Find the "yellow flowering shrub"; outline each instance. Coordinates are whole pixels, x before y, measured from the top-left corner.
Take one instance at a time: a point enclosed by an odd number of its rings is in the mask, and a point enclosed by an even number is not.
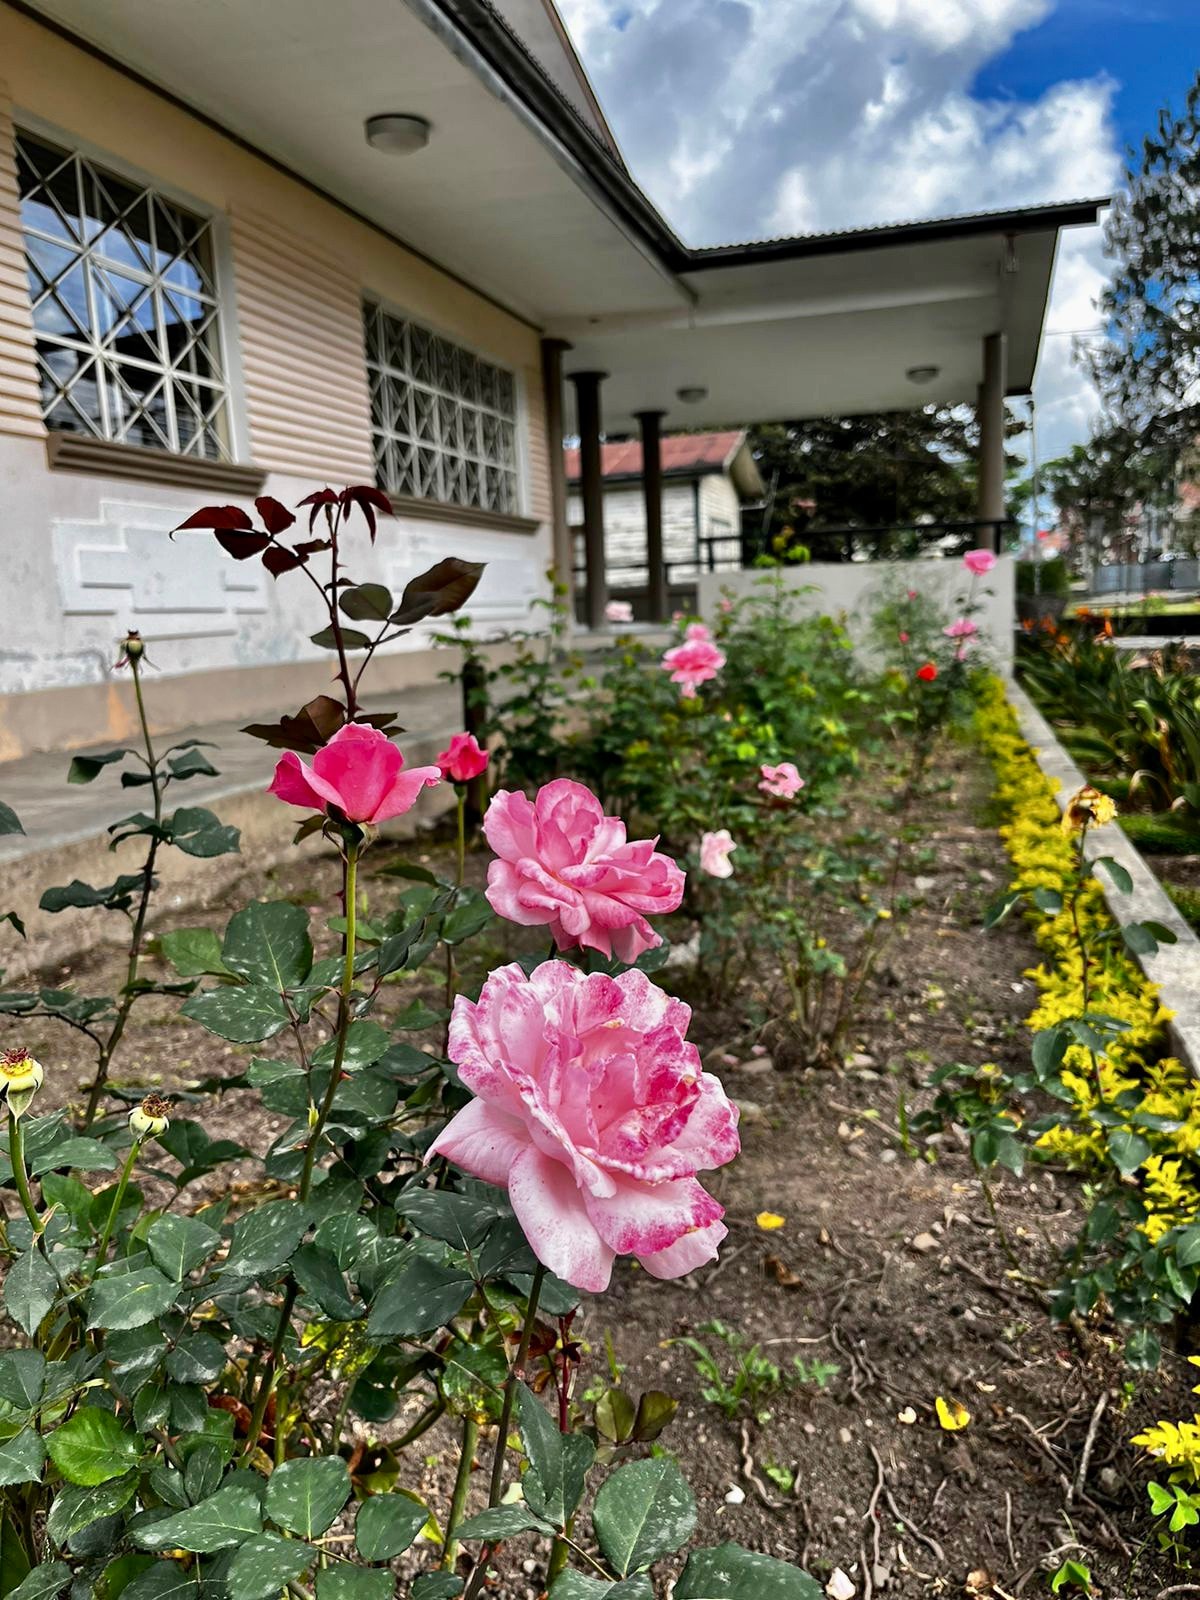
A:
[[[1160,1420],[1133,1437],[1131,1443],[1142,1447],[1172,1471],[1172,1480],[1200,1485],[1200,1413],[1191,1421],[1172,1422]],[[1192,1365],[1200,1366],[1200,1357],[1192,1356],[1187,1358]],[[1200,1385],[1191,1392],[1200,1394]]]

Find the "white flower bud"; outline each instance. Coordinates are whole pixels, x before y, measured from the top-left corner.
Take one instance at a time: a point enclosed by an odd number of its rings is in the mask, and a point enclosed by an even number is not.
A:
[[[159,1137],[169,1129],[168,1103],[156,1095],[149,1095],[140,1105],[132,1110],[129,1117],[129,1128],[135,1139],[140,1141],[148,1137]]]

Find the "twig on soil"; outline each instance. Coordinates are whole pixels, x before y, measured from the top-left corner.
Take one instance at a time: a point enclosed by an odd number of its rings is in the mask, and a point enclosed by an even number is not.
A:
[[[1080,1457],[1077,1471],[1067,1498],[1069,1504],[1083,1492],[1099,1427],[1108,1399],[1108,1390],[1101,1392],[1093,1411]]]
[[[748,1424],[743,1424],[740,1431],[740,1467],[743,1476],[753,1489],[760,1502],[770,1511],[777,1513],[784,1509],[781,1503],[771,1498],[757,1473],[756,1466],[750,1447]]]
[[[898,1506],[891,1489],[886,1483],[883,1463],[875,1446],[871,1443],[868,1447],[876,1465],[884,1496],[893,1515],[916,1539],[925,1545],[939,1562],[944,1564],[946,1560],[944,1550],[938,1541],[924,1532],[903,1513]]]
[[[1200,1585],[1186,1583],[1169,1586],[1158,1591],[1155,1600],[1166,1600],[1166,1597],[1187,1593],[1200,1593]]]
[[[724,1253],[711,1271],[706,1274],[702,1282],[696,1283],[693,1287],[706,1289],[730,1264],[747,1251],[759,1241],[752,1239],[733,1250]]]
[[[1013,1509],[1011,1491],[1005,1490],[1005,1535],[1009,1558],[1013,1571],[1017,1569],[1017,1557],[1013,1540]]]

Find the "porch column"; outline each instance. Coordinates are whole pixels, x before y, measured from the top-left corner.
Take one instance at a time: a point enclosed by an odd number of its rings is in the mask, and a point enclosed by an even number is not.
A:
[[[584,371],[568,374],[576,389],[576,405],[580,442],[581,497],[584,517],[586,584],[586,622],[589,629],[598,630],[604,626],[607,590],[605,565],[599,387],[607,374],[599,371]]]
[[[982,522],[998,524],[1005,519],[1004,482],[1004,439],[1006,376],[1006,335],[998,332],[986,336],[983,341],[983,380],[978,389],[977,418],[980,432],[977,517]],[[978,543],[992,550],[997,542],[998,527],[979,531]]]
[[[661,410],[647,410],[635,414],[640,430],[642,449],[642,472],[645,515],[648,580],[648,617],[650,621],[667,621],[669,613],[669,597],[668,576],[664,558],[662,513],[663,509],[661,443],[661,420],[666,413]]]
[[[573,554],[567,510],[567,494],[563,448],[564,427],[563,416],[563,354],[572,347],[566,340],[545,338],[541,341],[546,440],[549,458],[552,528],[552,559],[555,581],[566,591],[562,597],[569,614],[573,616],[574,594]]]

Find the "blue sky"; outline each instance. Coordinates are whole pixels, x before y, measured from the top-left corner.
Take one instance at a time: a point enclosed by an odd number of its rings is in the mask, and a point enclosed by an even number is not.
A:
[[[1165,100],[1179,104],[1200,62],[1200,0],[558,0],[627,160],[636,177],[688,243],[703,244],[913,219],[1112,193],[1121,181],[1127,144],[1138,145]],[[1063,238],[1036,387],[1040,453],[1045,460],[1087,437],[1098,410],[1097,396],[1072,352],[1078,337],[1096,338],[1096,301],[1108,274],[1100,229],[1073,229]]]

